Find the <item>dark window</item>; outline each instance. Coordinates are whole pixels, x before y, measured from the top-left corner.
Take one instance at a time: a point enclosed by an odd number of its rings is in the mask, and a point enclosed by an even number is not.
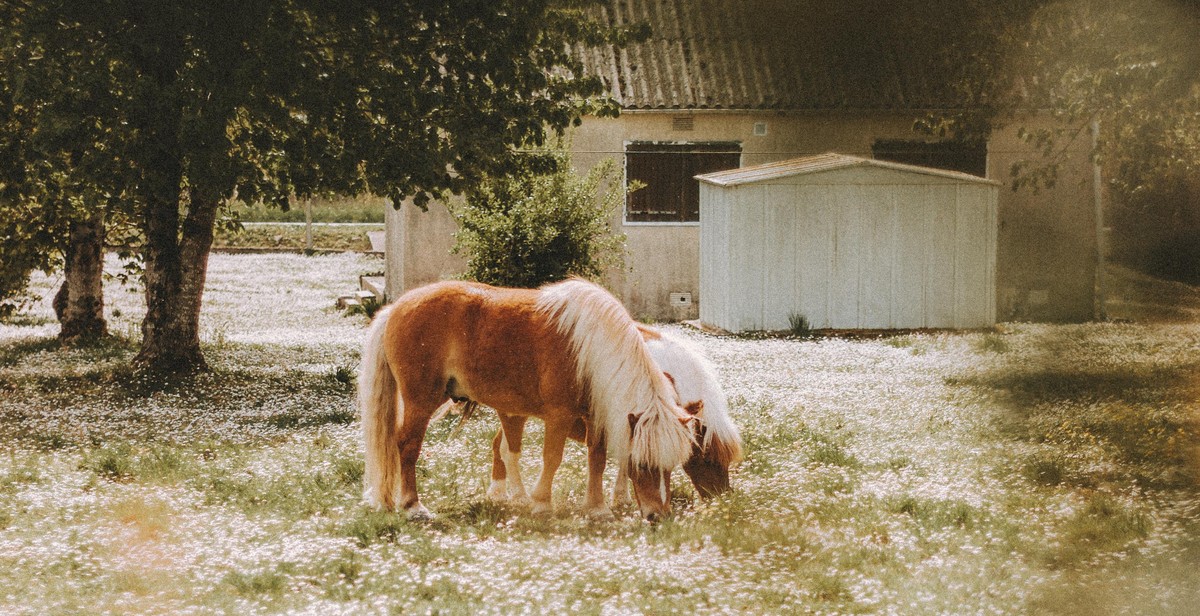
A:
[[[626,147],[626,176],[628,182],[640,182],[645,186],[627,196],[626,217],[627,222],[694,222],[699,220],[699,187],[696,175],[739,168],[741,147],[738,143],[720,142],[685,144],[631,143]]]
[[[900,140],[877,140],[872,148],[875,159],[967,173],[986,178],[986,143],[982,141],[962,141],[928,142]]]

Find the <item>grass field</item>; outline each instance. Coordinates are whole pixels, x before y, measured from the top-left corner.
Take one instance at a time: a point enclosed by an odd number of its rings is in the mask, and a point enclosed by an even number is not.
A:
[[[362,197],[354,199],[312,199],[312,249],[322,251],[368,251],[372,248],[366,232],[384,230],[384,215],[389,203],[386,199],[375,197]],[[234,209],[240,221],[248,223],[238,230],[218,228],[214,238],[214,248],[255,249],[301,251],[309,247],[306,236],[304,203],[300,201],[287,211],[261,204],[248,204],[237,202]]]
[[[357,198],[324,199],[316,198],[311,201],[312,221],[320,223],[383,223],[385,210],[390,204],[389,200],[379,197],[366,196]],[[305,222],[306,218],[304,202],[298,201],[286,211],[259,203],[253,204],[237,203],[235,210],[241,221],[255,222]]]
[[[308,248],[305,225],[292,223],[256,223],[244,225],[242,229],[236,231],[218,230],[214,238],[214,247],[218,249],[227,248],[243,248],[300,251]],[[340,223],[335,225],[317,224],[312,225],[312,249],[324,251],[353,251],[364,252],[372,249],[367,233],[371,231],[381,231],[385,228],[383,224]]]
[[[333,300],[357,275],[381,269],[380,260],[363,256],[213,255],[202,326],[211,373],[175,382],[148,381],[128,370],[142,309],[137,289],[108,288],[108,310],[117,339],[96,348],[61,351],[48,305],[0,328],[0,614],[124,613],[400,613],[1193,614],[1200,597],[1200,324],[1006,325],[989,332],[904,336],[864,341],[718,338],[675,328],[706,350],[718,368],[746,442],[747,460],[733,475],[733,493],[708,503],[696,499],[681,472],[675,476],[675,518],[651,528],[626,509],[612,522],[592,522],[580,516],[585,469],[582,447],[570,446],[556,485],[556,514],[547,518],[483,499],[495,420],[483,414],[455,435],[451,421],[432,426],[420,469],[423,501],[439,515],[432,523],[413,523],[360,506],[362,464],[352,381],[366,318],[336,313]],[[525,473],[536,475],[539,432],[531,422]],[[36,287],[48,292],[56,281],[37,280]]]

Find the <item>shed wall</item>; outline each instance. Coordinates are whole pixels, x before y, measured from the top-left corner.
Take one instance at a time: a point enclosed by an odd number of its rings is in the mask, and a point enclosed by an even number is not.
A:
[[[995,323],[995,259],[997,188],[993,185],[946,182],[937,177],[923,183],[913,173],[897,183],[890,170],[857,169],[730,187],[702,187],[701,294],[710,301],[701,305],[701,321],[732,331],[788,329],[791,315],[805,316],[811,327],[839,329],[966,328],[987,326]]]

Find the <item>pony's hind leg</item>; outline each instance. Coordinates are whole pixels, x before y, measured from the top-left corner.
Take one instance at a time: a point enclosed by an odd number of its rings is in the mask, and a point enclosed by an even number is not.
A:
[[[404,414],[400,426],[398,444],[400,463],[400,489],[396,504],[413,520],[431,520],[433,516],[420,502],[417,488],[416,467],[430,419],[442,400],[431,402],[411,399],[406,396],[404,402]]]
[[[493,489],[495,488],[497,474],[495,464],[498,459],[504,471],[506,489],[508,498],[518,504],[527,504],[531,500],[523,482],[519,461],[526,418],[522,416],[498,413],[501,424],[501,429],[493,443],[494,449]],[[488,495],[492,494],[491,488]]]

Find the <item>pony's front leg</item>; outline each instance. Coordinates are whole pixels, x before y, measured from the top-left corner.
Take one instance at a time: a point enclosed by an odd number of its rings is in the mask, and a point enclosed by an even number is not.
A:
[[[507,498],[518,504],[528,503],[530,499],[523,482],[519,461],[526,417],[498,413],[502,427],[493,441],[493,480],[487,495],[494,500],[505,500],[504,490],[507,489]]]
[[[588,452],[588,473],[587,490],[585,504],[585,513],[590,517],[602,519],[609,519],[614,518],[612,512],[604,502],[603,477],[607,459],[607,450],[605,438],[589,425],[586,437]]]
[[[551,513],[553,509],[552,496],[552,484],[554,476],[561,462],[566,441],[574,420],[572,418],[566,421],[547,419],[545,423],[545,433],[543,455],[543,467],[532,495],[533,505],[532,512],[536,514]]]

